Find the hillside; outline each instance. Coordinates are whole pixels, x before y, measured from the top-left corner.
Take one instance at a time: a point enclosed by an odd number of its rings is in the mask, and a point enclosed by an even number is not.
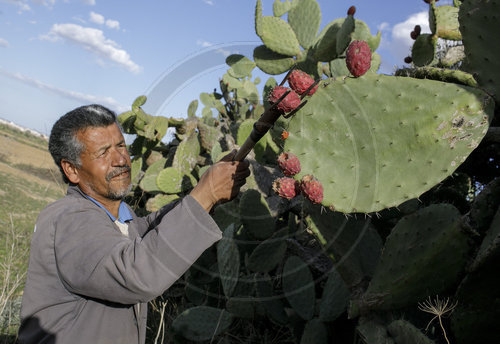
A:
[[[38,214],[46,205],[64,195],[65,186],[61,180],[60,174],[47,149],[47,138],[2,122],[0,126],[0,179],[0,291],[0,342],[11,342],[12,338],[7,335],[17,332],[19,306],[28,260],[29,247],[35,221]]]

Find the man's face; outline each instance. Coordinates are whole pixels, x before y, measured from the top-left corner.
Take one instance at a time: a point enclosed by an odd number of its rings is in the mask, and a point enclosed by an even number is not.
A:
[[[112,200],[120,200],[127,195],[130,190],[131,182],[130,165],[131,167],[130,157],[127,151],[124,139],[119,127],[115,124],[105,127],[93,127],[81,130],[77,134],[77,139],[84,145],[84,149],[81,154],[81,167],[77,168],[79,180],[78,184],[81,190],[91,197],[101,202]]]

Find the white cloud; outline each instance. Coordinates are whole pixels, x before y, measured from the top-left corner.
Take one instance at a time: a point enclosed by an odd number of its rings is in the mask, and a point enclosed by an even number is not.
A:
[[[103,15],[96,13],[92,11],[91,10],[89,17],[91,22],[101,25],[105,23],[105,19]]]
[[[387,22],[383,22],[377,26],[377,29],[382,32],[383,31],[387,30],[389,28],[390,24]]]
[[[57,0],[32,0],[32,2],[38,5],[42,5],[50,7],[54,5],[56,1]]]
[[[196,42],[196,44],[202,47],[209,47],[213,45],[211,42],[206,41],[198,39]]]
[[[213,6],[214,4],[215,3],[211,0],[203,0],[203,2],[209,5]]]
[[[13,73],[0,68],[0,74],[15,80],[17,80],[25,84],[63,97],[85,103],[95,103],[104,105],[118,112],[126,111],[128,107],[121,104],[113,98],[93,95],[65,89],[50,85],[36,79],[17,73]]]
[[[17,6],[18,8],[18,13],[20,14],[23,12],[32,10],[31,9],[31,7],[23,0],[1,0],[1,2]]]
[[[3,38],[0,37],[0,47],[7,47],[9,46],[9,42]]]
[[[117,29],[117,31],[120,27],[120,25],[119,21],[110,19],[107,19],[106,22],[106,26],[112,29]]]
[[[411,31],[413,31],[415,25],[421,25],[421,33],[431,32],[428,23],[428,12],[426,11],[413,14],[405,21],[397,24],[392,28],[392,37],[391,37],[389,49],[395,57],[397,61],[402,61],[409,53],[414,42],[410,36]]]
[[[82,0],[83,3],[87,5],[94,6],[96,5],[96,1],[94,0]]]
[[[68,23],[66,24],[54,24],[48,34],[40,37],[42,40],[56,41],[60,39],[65,39],[78,45],[100,57],[107,59],[124,67],[133,73],[139,73],[142,69],[141,67],[131,60],[130,56],[125,50],[121,49],[117,43],[112,40],[106,38],[101,30],[93,28],[85,27],[75,24]]]

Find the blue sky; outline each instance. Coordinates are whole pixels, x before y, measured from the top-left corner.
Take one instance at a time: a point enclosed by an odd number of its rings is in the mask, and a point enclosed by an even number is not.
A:
[[[137,95],[156,94],[145,106],[145,110],[154,115],[164,115],[168,117],[184,117],[190,101],[197,98],[201,92],[209,92],[218,86],[218,80],[225,72],[224,60],[227,54],[238,52],[250,57],[254,47],[261,44],[254,30],[254,11],[256,0],[189,0],[179,1],[157,0],[144,1],[76,0],[0,0],[0,117],[48,135],[52,125],[61,115],[78,106],[91,103],[100,103],[120,113],[128,108]],[[429,31],[427,24],[427,4],[420,0],[317,0],[322,10],[322,26],[339,17],[344,17],[349,6],[355,5],[357,9],[355,17],[366,22],[374,34],[381,29],[382,41],[378,51],[382,56],[381,73],[391,74],[395,65],[403,66],[412,42],[408,35],[416,24],[421,24],[424,33]],[[264,15],[272,15],[273,0],[263,0]],[[255,72],[265,81],[268,76]]]

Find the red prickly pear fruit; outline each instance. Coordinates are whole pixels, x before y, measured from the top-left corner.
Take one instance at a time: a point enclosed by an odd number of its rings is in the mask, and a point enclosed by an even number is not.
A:
[[[284,130],[281,135],[281,139],[284,140],[286,140],[288,138],[289,134],[289,132],[288,132],[285,130]]]
[[[277,109],[283,112],[289,112],[293,110],[300,105],[301,100],[298,94],[291,90],[289,94],[277,105]],[[280,99],[282,95],[290,89],[286,87],[280,86],[276,86],[271,92],[268,99],[271,104],[275,103]]]
[[[290,86],[297,94],[302,95],[306,92],[309,87],[315,82],[311,76],[301,70],[293,69],[288,78],[288,82]],[[319,86],[317,85],[311,89],[308,93],[308,95],[313,95]]]
[[[355,77],[363,76],[370,68],[371,64],[371,49],[365,41],[356,40],[351,42],[347,50],[346,55],[346,65],[351,74]]]
[[[354,15],[356,11],[356,7],[354,6],[350,6],[347,12],[347,15],[351,15],[352,17]]]
[[[274,181],[272,186],[274,191],[281,197],[289,200],[293,198],[297,195],[297,182],[295,179],[288,177],[281,177],[283,178],[279,178]]]
[[[284,152],[279,155],[277,160],[278,164],[284,175],[288,176],[292,176],[295,175],[301,171],[301,168],[299,159],[293,154]]]
[[[408,64],[412,63],[413,59],[412,61],[412,57],[408,56],[406,58],[405,56],[404,62]]]
[[[421,32],[421,27],[420,25],[416,25],[414,28],[414,32],[418,33],[417,34],[418,36]]]
[[[323,187],[321,183],[317,179],[311,175],[306,175],[302,177],[300,184],[300,188],[305,197],[315,204],[320,204],[323,199]]]
[[[419,35],[416,31],[412,31],[410,34],[410,37],[414,40],[416,40]]]

